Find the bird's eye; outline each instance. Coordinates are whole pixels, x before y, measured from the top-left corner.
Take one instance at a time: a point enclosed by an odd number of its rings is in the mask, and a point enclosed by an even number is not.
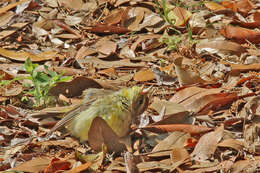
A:
[[[138,102],[139,105],[142,105],[144,101],[144,96],[140,96],[142,97],[139,97]]]

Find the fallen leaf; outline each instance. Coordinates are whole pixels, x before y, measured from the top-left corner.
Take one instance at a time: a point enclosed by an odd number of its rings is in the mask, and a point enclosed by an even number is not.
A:
[[[103,24],[98,24],[92,27],[87,27],[84,29],[90,32],[97,33],[112,34],[125,34],[129,32],[130,32],[130,30],[124,27],[120,26],[105,25]]]
[[[21,51],[19,52],[9,50],[2,48],[0,48],[0,53],[1,55],[9,58],[13,60],[20,61],[24,61],[28,58],[30,58],[32,62],[36,62],[50,60],[55,58],[57,54],[57,52],[51,51],[42,52],[38,54],[33,54],[35,53]]]
[[[220,127],[216,128],[216,130],[212,132],[210,132],[202,136],[199,140],[194,150],[191,154],[194,160],[199,161],[206,161],[212,157],[213,157],[214,154],[217,147],[217,145],[222,138],[224,133],[224,128],[223,123]]]
[[[122,144],[119,140],[119,138],[109,125],[107,124],[105,120],[100,117],[95,117],[97,118],[94,118],[91,124],[88,134],[88,140],[90,147],[96,151],[100,151],[102,150],[102,146],[104,143],[107,147],[109,152],[112,152],[119,153],[125,150],[126,149],[124,144]]]
[[[247,41],[248,41],[255,44],[259,44],[260,42],[260,32],[255,30],[248,29],[240,27],[236,27],[229,25],[225,27],[220,31],[223,36],[229,39],[231,39],[239,43],[247,43]]]
[[[256,64],[247,64],[249,65],[243,64],[231,64],[231,72],[236,74],[238,73],[252,71],[260,71],[260,63]]]
[[[25,162],[11,169],[17,171],[32,172],[32,173],[35,172],[40,172],[44,170],[50,163],[52,158],[44,156],[46,157],[36,157],[31,160]]]
[[[185,69],[182,67],[182,63],[183,57],[178,57],[174,59],[175,71],[178,78],[178,79],[180,86],[189,85],[197,83],[206,83],[206,81],[201,78],[198,73],[195,72],[187,69]]]
[[[138,170],[141,172],[146,172],[150,170],[152,171],[153,170],[170,170],[172,167],[172,163],[171,165],[170,159],[166,159],[161,161],[156,161],[142,162],[138,164],[137,165]]]
[[[249,0],[241,0],[236,2],[236,6],[239,12],[244,13],[245,15],[249,13],[247,12],[250,12],[254,7],[253,3]]]
[[[189,133],[192,135],[198,135],[203,134],[207,132],[212,131],[212,128],[211,128],[204,126],[200,126],[188,124],[168,124],[166,125],[150,125],[140,128],[142,129],[156,133],[162,133],[173,132],[177,131]]]
[[[0,8],[0,14],[4,13],[13,8],[19,5],[28,1],[29,0],[21,0],[21,1],[13,3],[10,4],[4,7]]]
[[[17,30],[22,28],[29,24],[28,22],[24,23],[16,23],[10,26],[12,28],[14,28],[9,30],[4,30],[0,32],[0,40],[9,36],[16,32]]]
[[[112,11],[109,15],[104,18],[104,24],[110,25],[114,25],[120,23],[120,21],[121,21],[124,10],[123,8],[118,8],[120,9],[116,9]]]
[[[9,11],[1,15],[0,16],[0,27],[2,27],[6,25],[6,23],[7,25],[9,21],[14,17],[15,13],[11,11]]]
[[[232,164],[232,165],[231,169],[233,173],[250,172],[258,172],[258,170],[260,163],[260,159],[257,155],[257,157],[253,157],[255,158],[253,159],[240,160]]]
[[[92,58],[80,59],[78,59],[78,62],[84,64],[91,64],[96,68],[101,69],[110,68],[127,67],[140,68],[144,66],[144,63],[142,62],[136,63],[132,63],[129,59],[125,59],[116,61],[105,61],[98,58],[94,58],[90,57]]]
[[[196,45],[196,50],[198,50],[198,53],[202,53],[201,52],[213,49],[216,51],[214,52],[218,52],[220,51],[226,53],[235,53],[233,54],[241,55],[241,53],[245,52],[245,48],[243,47],[239,44],[234,42],[223,40],[203,40],[205,41],[201,41],[200,43]]]
[[[192,15],[189,11],[184,8],[176,6],[172,7],[170,7],[171,9],[169,13],[168,12],[168,17],[170,21],[174,24],[174,26],[180,27],[185,25],[188,21]]]
[[[164,100],[154,99],[153,103],[148,107],[154,110],[158,113],[160,113],[162,110],[164,106],[166,111],[165,111],[164,115],[167,116],[175,114],[182,112],[186,112],[186,109],[180,104],[175,103],[168,101]]]
[[[152,70],[156,78],[158,86],[159,85],[168,85],[170,86],[174,85],[177,81],[177,80],[176,76],[172,76],[165,72],[160,70],[159,68],[153,68]]]
[[[129,17],[127,20],[123,21],[123,26],[127,27],[129,30],[133,31],[137,31],[141,28],[139,28],[139,24],[141,23],[143,19],[145,14],[145,10],[146,8],[139,7],[135,7],[135,8],[130,9],[128,13]]]
[[[169,156],[171,153],[171,151],[164,151],[166,150],[170,150],[176,148],[183,148],[185,146],[186,142],[190,137],[190,134],[182,132],[173,132],[167,137],[161,141],[153,148],[152,152],[155,152],[151,154],[149,154],[150,157],[154,157]]]
[[[225,10],[226,8],[220,4],[216,2],[205,2],[204,5],[209,9],[215,11],[221,10]]]
[[[95,48],[98,49],[96,50],[103,54],[108,55],[112,53],[115,53],[117,48],[117,44],[114,42],[109,40],[103,39],[99,40],[95,45]]]
[[[44,169],[44,173],[51,173],[59,171],[66,170],[70,169],[71,165],[71,163],[67,161],[63,161],[59,159],[56,158],[52,159],[52,160],[48,167]]]
[[[229,138],[231,139],[226,139],[219,143],[218,146],[221,147],[227,147],[232,148],[238,151],[241,151],[244,147],[244,143],[243,141],[235,140],[237,139],[233,139]]]
[[[149,70],[144,70],[137,72],[134,76],[134,80],[140,82],[150,81],[156,78],[155,77],[155,76],[151,69],[147,69]]]
[[[80,96],[85,89],[92,88],[102,88],[102,86],[97,82],[93,79],[84,77],[82,76],[83,77],[78,77],[73,79],[72,81],[68,82],[61,82],[57,84],[57,85],[52,88],[51,87],[50,94],[56,96],[57,96],[61,94],[67,97],[71,97]]]
[[[88,169],[92,164],[91,162],[86,162],[88,163],[85,163],[68,171],[65,172],[69,173],[79,173]]]
[[[148,81],[152,80],[156,78],[156,75],[154,73],[151,69],[146,69],[148,70],[144,70],[138,71],[139,72],[135,73],[134,80],[140,82]],[[170,73],[173,69],[173,65],[175,64],[171,64],[164,67],[161,67],[160,70],[163,71],[170,71]]]

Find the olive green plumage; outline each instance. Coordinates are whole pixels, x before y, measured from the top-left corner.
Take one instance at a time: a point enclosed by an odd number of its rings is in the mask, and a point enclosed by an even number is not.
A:
[[[143,88],[135,86],[131,88],[125,88],[118,91],[111,93],[104,93],[103,97],[99,97],[87,106],[85,102],[80,106],[70,112],[55,126],[53,131],[64,124],[68,124],[67,127],[71,134],[76,137],[80,139],[80,141],[84,141],[88,140],[88,134],[91,124],[95,117],[99,116],[104,119],[107,123],[119,137],[125,137],[129,132],[131,123],[135,121],[138,115],[142,114],[148,105],[148,98],[147,93],[143,93]]]

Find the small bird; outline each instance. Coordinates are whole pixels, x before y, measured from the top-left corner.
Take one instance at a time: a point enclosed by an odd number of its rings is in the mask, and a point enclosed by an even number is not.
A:
[[[143,87],[134,86],[130,88],[124,88],[118,91],[114,92],[103,92],[103,97],[101,97],[99,93],[95,95],[99,95],[95,100],[91,99],[88,101],[87,97],[94,94],[90,92],[87,94],[82,104],[78,106],[72,110],[51,129],[51,133],[63,126],[66,126],[70,133],[75,137],[79,138],[81,142],[87,141],[89,136],[89,130],[91,126],[93,120],[97,117],[101,117],[111,128],[119,138],[127,136],[129,133],[131,124],[136,122],[137,116],[142,114],[148,106],[149,100],[148,95],[149,89],[147,90],[143,89]]]

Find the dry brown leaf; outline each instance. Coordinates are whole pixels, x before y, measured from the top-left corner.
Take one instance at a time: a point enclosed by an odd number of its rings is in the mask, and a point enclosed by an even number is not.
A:
[[[153,170],[169,170],[173,167],[172,166],[170,159],[166,159],[161,161],[156,161],[142,162],[138,164],[137,163],[137,168],[138,168],[140,172],[146,172],[150,170],[152,171]]]
[[[222,138],[224,133],[224,127],[222,124],[220,127],[216,128],[217,129],[213,132],[210,132],[202,136],[198,142],[194,150],[191,154],[194,160],[201,161],[206,161],[212,157],[215,157],[213,156],[217,147],[217,145]]]
[[[155,79],[154,73],[153,73],[151,69],[147,69],[149,70],[145,70],[137,72],[134,76],[134,80],[140,82],[150,81],[154,79]]]
[[[104,24],[110,25],[114,25],[120,23],[120,21],[121,21],[124,10],[123,8],[118,8],[120,9],[116,9],[112,11],[109,15],[104,18]]]
[[[92,48],[87,47],[83,46],[77,51],[77,53],[75,57],[76,60],[81,59],[83,59],[87,56],[97,53],[97,51]]]
[[[103,54],[108,55],[112,53],[115,53],[117,48],[117,44],[114,42],[106,39],[102,39],[98,41],[95,45],[95,46],[97,50],[98,51]]]
[[[50,163],[52,158],[44,156],[46,157],[36,157],[33,159],[25,162],[13,168],[12,169],[12,170],[28,172],[40,172],[44,170]]]
[[[42,147],[60,146],[62,147],[69,148],[74,148],[80,145],[78,140],[68,137],[67,137],[63,140],[51,140],[47,141],[37,142],[37,145],[40,145]]]
[[[97,82],[94,79],[88,78],[81,76],[83,77],[78,77],[69,82],[63,82],[59,83],[50,90],[50,94],[56,96],[60,95],[61,94],[67,97],[71,97],[80,96],[85,89],[92,88],[102,88],[102,86]]]
[[[153,149],[152,152],[157,152],[155,153],[149,154],[150,157],[154,157],[169,156],[171,152],[169,151],[164,151],[167,150],[175,148],[181,148],[185,146],[186,142],[190,137],[190,134],[182,132],[173,132],[167,137],[163,140],[158,143]]]
[[[84,64],[92,64],[93,66],[94,67],[98,69],[115,68],[121,67],[140,68],[144,66],[146,64],[142,62],[136,63],[132,63],[129,59],[125,59],[116,61],[105,61],[98,58],[93,57],[95,58],[90,57],[92,58],[82,59],[78,59],[78,62]]]
[[[79,173],[83,171],[85,171],[93,164],[91,162],[87,162],[83,164],[68,171],[65,172],[69,173]]]
[[[96,9],[98,4],[97,5],[97,1],[92,1],[94,0],[89,1],[77,0],[57,0],[59,5],[60,4],[61,4],[67,8],[74,9],[72,10],[78,11],[82,10],[86,11],[90,11]]]
[[[248,14],[248,12],[250,12],[254,7],[253,3],[249,0],[239,0],[241,1],[237,1],[236,6],[239,12],[246,14]]]
[[[172,97],[171,98],[169,101],[176,103],[179,103],[180,104],[186,100],[191,97],[199,94],[203,92],[207,91],[207,89],[193,86],[194,87],[191,87],[185,88],[179,91]],[[222,91],[224,89],[215,89],[217,90],[213,93],[218,93]]]
[[[254,157],[254,159],[250,160],[252,159],[240,160],[238,161],[233,164],[231,168],[232,172],[233,173],[250,172],[258,172],[260,165],[260,160],[259,155],[258,157]]]
[[[196,49],[198,49],[200,50],[199,53],[203,51],[204,50],[210,49],[214,49],[214,50],[223,52],[232,53],[240,55],[241,53],[245,52],[245,48],[241,46],[242,45],[230,41],[222,40],[206,40],[203,42],[201,41],[200,43],[196,45]]]
[[[220,4],[216,2],[205,2],[204,5],[209,9],[215,11],[221,10],[225,10],[226,8]]]
[[[156,40],[160,38],[162,36],[158,34],[150,34],[148,35],[140,35],[136,41],[131,45],[131,49],[134,51],[136,51],[137,47],[141,45],[141,43],[142,43],[148,40],[152,40],[156,39]]]
[[[14,17],[15,13],[11,11],[9,11],[1,15],[0,16],[0,27],[2,27],[6,25],[6,23],[7,25],[9,21]]]
[[[181,162],[183,163],[186,159],[190,158],[190,156],[188,152],[185,148],[175,148],[173,149],[172,150],[171,157],[172,163]]]
[[[90,32],[96,33],[111,34],[125,34],[129,32],[130,32],[130,30],[124,27],[120,26],[105,25],[103,24],[98,24],[92,27],[86,27],[85,29]]]
[[[88,133],[88,140],[90,147],[96,151],[100,151],[102,150],[102,146],[104,143],[107,147],[109,152],[121,153],[122,151],[126,150],[125,145],[120,142],[119,139],[119,138],[109,125],[107,124],[105,120],[100,117],[96,117],[92,122]]]
[[[7,5],[7,6],[0,8],[0,14],[4,13],[13,8],[19,5],[28,1],[29,0],[21,0],[21,1]]]
[[[20,61],[24,61],[28,58],[30,58],[32,62],[36,62],[50,60],[55,58],[57,54],[57,52],[52,51],[48,51],[37,54],[36,54],[29,52],[23,52],[25,51],[18,52],[9,50],[2,48],[0,48],[0,53],[1,55],[9,58],[13,60]]]
[[[5,97],[15,96],[20,95],[18,94],[22,93],[23,89],[23,86],[20,84],[10,84],[9,86],[5,86],[0,88],[0,96],[7,96]]]
[[[109,68],[102,70],[98,71],[99,74],[101,74],[111,77],[115,77],[117,74],[115,68]]]
[[[9,30],[4,30],[0,32],[0,40],[9,36],[17,31],[17,30],[22,28],[29,24],[30,23],[25,22],[27,23],[17,23],[10,26],[15,29]]]
[[[178,167],[179,166],[186,162],[186,159],[187,161],[190,157],[189,153],[188,153],[187,149],[183,148],[174,148],[173,150],[172,148],[171,159],[173,165],[175,165],[171,168],[171,172],[172,171]]]
[[[71,166],[71,163],[67,161],[63,161],[57,158],[53,158],[55,159],[52,159],[50,164],[44,169],[44,173],[51,173],[59,171],[69,170]]]
[[[252,96],[251,94],[238,97],[236,93],[220,93],[223,89],[219,88],[213,89],[198,89],[195,87],[191,87],[189,88],[185,88],[185,89],[178,92],[170,99],[170,101],[179,103],[184,106],[187,110],[195,112],[200,114],[204,114],[211,110],[217,110],[221,108],[223,106],[225,106],[231,103],[236,100],[244,97],[248,97]]]
[[[182,63],[183,57],[178,57],[174,59],[175,71],[178,78],[178,79],[180,86],[189,85],[197,83],[205,83],[207,82],[203,80],[199,75],[199,74],[193,71],[186,69],[185,70],[182,66]]]
[[[168,15],[169,20],[173,20],[174,26],[180,27],[185,25],[188,21],[192,15],[189,11],[184,8],[176,6],[174,7],[173,7],[172,11],[169,12]]]
[[[243,64],[231,64],[231,71],[232,73],[236,73],[236,74],[238,73],[252,71],[260,71],[260,65],[259,63],[257,64],[251,64],[247,65]]]
[[[165,116],[176,114],[182,112],[186,112],[186,110],[182,105],[168,101],[164,100],[160,100],[157,98],[155,98],[153,102],[149,107],[150,108],[154,110],[158,113],[160,113],[162,110],[164,106],[165,108]]]
[[[237,139],[233,139],[229,138],[231,139],[226,139],[219,143],[218,146],[221,147],[227,147],[232,148],[238,151],[241,151],[244,147],[244,143],[243,141],[235,140]]]
[[[150,69],[146,69],[148,70],[142,70],[136,73],[135,72],[134,80],[140,82],[149,81],[155,79],[155,75],[153,71]],[[160,70],[165,71],[169,71],[171,73],[173,69],[173,65],[175,64],[171,64],[169,65],[168,65],[164,67],[160,67]]]
[[[142,129],[156,133],[162,133],[173,132],[177,131],[190,133],[192,135],[198,135],[203,134],[207,132],[212,131],[212,128],[211,128],[204,126],[200,126],[188,124],[168,124],[166,125],[150,125],[140,128]]]
[[[139,25],[142,21],[144,17],[145,12],[145,8],[140,7],[136,7],[131,9],[130,9],[128,13],[129,18],[125,21],[123,22],[123,26],[127,27],[129,30],[133,31],[137,31],[141,28],[138,27]]]
[[[255,44],[259,44],[260,42],[260,32],[255,30],[248,29],[240,27],[236,27],[229,25],[225,27],[220,31],[223,36],[229,39],[231,39],[239,43],[247,43],[247,41],[248,41]]]

